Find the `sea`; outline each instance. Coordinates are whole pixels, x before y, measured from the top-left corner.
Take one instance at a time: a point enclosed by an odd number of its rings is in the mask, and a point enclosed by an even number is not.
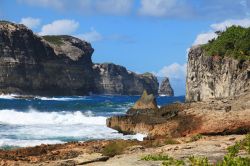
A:
[[[16,95],[0,95],[0,149],[4,149],[13,148],[34,146],[44,144],[51,144],[64,143],[74,141],[81,141],[106,139],[135,139],[142,140],[146,135],[142,133],[138,133],[134,135],[124,135],[110,128],[106,127],[106,118],[117,115],[124,115],[129,108],[139,99],[139,96],[76,96],[46,97],[38,97],[21,98]],[[176,97],[158,96],[157,101],[158,105],[160,106],[179,101],[180,102],[184,102],[184,96]]]

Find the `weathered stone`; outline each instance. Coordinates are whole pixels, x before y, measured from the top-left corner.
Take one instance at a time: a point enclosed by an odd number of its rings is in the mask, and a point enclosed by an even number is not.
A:
[[[246,93],[238,97],[234,100],[228,101],[228,103],[224,103],[219,100],[217,100],[211,103],[210,101],[206,102],[200,102],[188,104],[174,104],[166,106],[161,107],[158,111],[139,111],[134,114],[131,113],[124,116],[120,116],[112,117],[107,119],[107,126],[126,134],[144,133],[149,135],[153,137],[158,136],[164,136],[177,137],[190,135],[195,134],[206,134],[210,135],[223,134],[233,134],[246,133],[250,131],[250,107],[249,103],[250,99],[250,94]],[[230,104],[230,107],[227,105]]]
[[[233,97],[242,93],[246,91],[250,86],[250,61],[237,60],[229,57],[225,57],[223,58],[219,56],[205,56],[201,46],[195,46],[190,49],[188,60],[187,68],[186,91],[186,102],[197,101],[202,101],[210,99],[218,98]]]
[[[135,104],[132,108],[136,110],[151,109],[158,109],[157,102],[156,104],[156,99],[153,94],[148,95],[147,91],[145,90],[144,90],[142,95],[141,97]]]
[[[159,95],[172,96],[174,96],[174,90],[173,90],[169,81],[169,78],[166,77],[166,79],[165,77],[160,86],[159,92]]]

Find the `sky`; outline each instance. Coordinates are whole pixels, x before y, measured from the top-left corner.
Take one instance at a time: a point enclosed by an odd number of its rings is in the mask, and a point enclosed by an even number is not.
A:
[[[38,35],[71,35],[90,42],[95,50],[92,58],[95,63],[111,62],[117,64],[125,66],[127,69],[138,73],[151,72],[160,77],[168,76],[177,96],[185,94],[185,82],[187,55],[189,48],[194,45],[206,43],[209,40],[217,37],[214,32],[218,30],[225,30],[227,26],[236,25],[240,25],[246,27],[250,26],[250,0],[0,0],[0,19],[24,24],[31,29]]]

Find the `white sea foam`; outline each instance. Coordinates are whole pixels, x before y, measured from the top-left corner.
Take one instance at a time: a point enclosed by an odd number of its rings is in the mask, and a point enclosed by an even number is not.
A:
[[[47,101],[70,101],[83,100],[87,100],[87,98],[85,97],[41,97],[37,96],[34,98]]]
[[[23,140],[7,139],[1,139],[0,142],[0,147],[9,146],[25,147],[34,146],[44,144],[52,144],[65,143],[65,142],[58,140]]]
[[[11,99],[9,100],[13,99],[19,95],[13,94],[1,94],[0,97],[0,99]]]
[[[47,124],[51,125],[53,124],[68,125],[79,124],[100,125],[105,125],[106,123],[106,117],[96,116],[98,117],[91,116],[87,116],[83,113],[79,111],[73,112],[38,112],[33,110],[26,112],[19,112],[15,110],[0,110],[0,123],[4,124],[21,125],[32,125]]]

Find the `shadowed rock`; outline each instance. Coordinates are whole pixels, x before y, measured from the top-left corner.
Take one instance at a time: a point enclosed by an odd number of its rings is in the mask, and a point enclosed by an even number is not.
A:
[[[165,77],[160,86],[159,92],[159,95],[172,96],[174,96],[174,90],[173,90],[169,81],[169,78],[166,77],[166,79]]]

